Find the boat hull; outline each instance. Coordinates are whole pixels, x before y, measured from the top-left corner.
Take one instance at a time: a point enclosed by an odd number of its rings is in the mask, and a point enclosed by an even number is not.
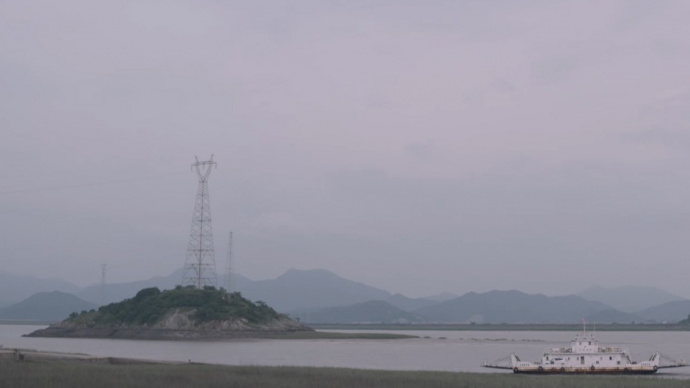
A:
[[[567,367],[553,368],[549,367],[545,368],[541,367],[525,367],[521,368],[513,368],[513,372],[519,374],[607,374],[611,375],[634,374],[653,374],[657,372],[658,368],[656,367],[627,367],[623,368],[619,367],[583,368]]]

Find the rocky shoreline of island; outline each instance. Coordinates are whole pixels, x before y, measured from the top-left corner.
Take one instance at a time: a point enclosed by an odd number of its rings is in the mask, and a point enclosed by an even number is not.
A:
[[[205,322],[200,324],[193,319],[196,310],[181,311],[178,309],[166,315],[153,325],[87,326],[68,320],[35,331],[23,336],[28,337],[75,338],[131,339],[142,340],[179,340],[183,341],[198,340],[216,340],[240,338],[279,338],[302,332],[313,332],[313,329],[282,315],[275,319],[261,324],[253,324],[244,319],[235,319]]]

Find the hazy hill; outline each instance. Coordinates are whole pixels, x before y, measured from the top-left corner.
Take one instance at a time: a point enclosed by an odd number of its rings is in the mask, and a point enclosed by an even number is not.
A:
[[[549,297],[541,294],[531,295],[516,291],[492,291],[480,294],[471,292],[455,299],[414,310],[414,312],[419,314],[434,322],[467,322],[508,323],[567,323],[580,322],[582,318],[611,308],[599,302],[589,301],[577,296],[567,296]]]
[[[619,311],[614,309],[609,309],[601,311],[589,315],[585,317],[587,322],[595,323],[623,323],[642,322],[645,320],[638,315]]]
[[[246,297],[252,300],[261,300],[266,302],[278,311],[283,312],[349,305],[375,300],[384,300],[390,297],[390,293],[367,285],[342,278],[331,272],[322,269],[310,270],[303,270],[291,269],[277,278],[270,280],[255,281],[248,284],[243,288],[237,289]]]
[[[426,319],[417,314],[407,312],[383,301],[370,301],[347,306],[333,307],[315,310],[308,312],[302,312],[292,313],[291,316],[300,318],[301,321],[307,323],[407,323],[422,322]]]
[[[690,300],[681,300],[666,303],[661,305],[652,307],[635,313],[646,321],[667,322],[673,323],[687,318],[690,313]]]
[[[429,306],[439,302],[432,300],[424,298],[418,298],[416,299],[407,297],[401,294],[395,294],[385,300],[388,304],[408,312],[412,311],[419,308]]]
[[[597,286],[592,286],[578,293],[577,295],[589,300],[596,301],[606,304],[622,312],[633,313],[669,302],[683,300],[683,298],[661,289],[650,287],[624,286],[613,288],[608,288]]]
[[[0,304],[8,306],[23,300],[32,295],[40,292],[59,291],[70,293],[78,293],[79,287],[65,281],[54,279],[45,279],[28,276],[16,275],[0,271]]]
[[[437,302],[442,302],[453,299],[460,297],[458,295],[446,292],[441,293],[433,295],[422,298],[425,299]]]
[[[56,321],[60,321],[66,318],[73,312],[79,312],[96,308],[95,304],[83,300],[71,294],[57,291],[51,292],[43,292],[35,294],[20,302],[4,308],[0,309],[0,319],[19,320]]]

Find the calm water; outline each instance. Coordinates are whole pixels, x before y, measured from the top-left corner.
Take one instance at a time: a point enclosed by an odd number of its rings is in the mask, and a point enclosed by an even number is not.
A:
[[[491,361],[513,352],[526,360],[538,360],[546,347],[567,345],[575,332],[535,332],[436,331],[384,331],[421,336],[419,339],[385,340],[285,340],[247,339],[211,342],[146,341],[91,339],[26,338],[20,336],[46,326],[10,325],[0,325],[0,343],[7,348],[19,348],[76,353],[84,353],[96,356],[124,357],[157,360],[186,361],[233,365],[306,366],[322,366],[398,370],[433,370],[496,373],[503,372],[478,366],[485,361]],[[656,350],[676,358],[690,360],[690,332],[601,332],[597,336],[603,345],[621,345],[629,348],[633,361],[647,360]],[[676,375],[690,378],[690,367],[659,371],[665,375]]]

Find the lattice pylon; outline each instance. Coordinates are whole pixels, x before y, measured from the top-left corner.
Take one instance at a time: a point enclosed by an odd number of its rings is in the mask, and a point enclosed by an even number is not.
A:
[[[183,273],[182,286],[192,285],[200,289],[206,286],[216,286],[217,278],[215,266],[215,252],[213,239],[208,180],[211,170],[216,164],[211,155],[210,160],[201,162],[196,157],[196,163],[192,164],[192,168],[196,171],[199,179],[196,200],[192,220],[185,264]]]

